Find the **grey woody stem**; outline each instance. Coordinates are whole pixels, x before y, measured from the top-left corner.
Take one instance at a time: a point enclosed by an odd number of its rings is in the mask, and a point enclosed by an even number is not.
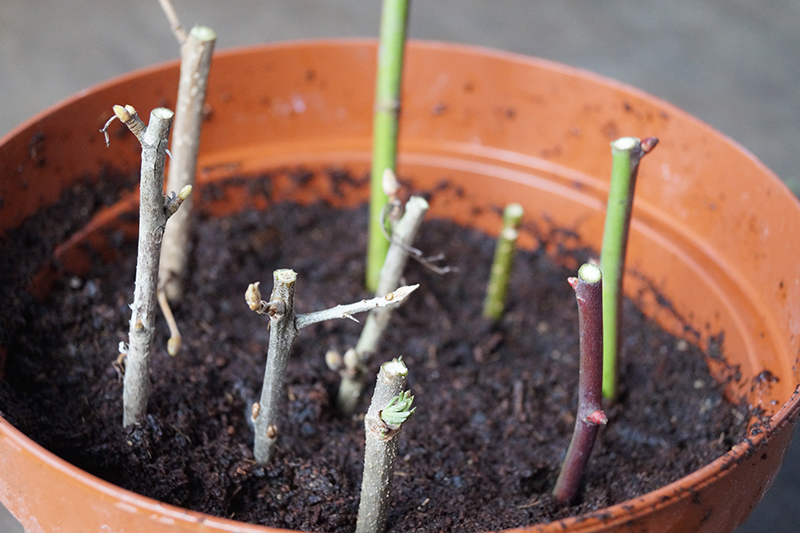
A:
[[[428,202],[422,197],[412,196],[406,203],[403,216],[394,225],[389,249],[385,258],[384,265],[381,270],[378,284],[375,294],[379,296],[387,293],[399,284],[402,274],[410,256],[408,251],[412,244],[421,225],[429,206]]]
[[[169,190],[180,190],[185,186],[194,184],[195,178],[207,84],[216,35],[212,29],[204,26],[194,26],[181,46],[181,67],[171,154],[167,184]],[[190,245],[192,203],[191,198],[180,212],[176,214],[165,233],[159,275],[161,286],[170,301],[179,301],[183,295],[183,284]]]
[[[253,419],[255,431],[254,454],[256,462],[260,464],[267,464],[273,457],[278,436],[277,422],[279,411],[279,402],[286,368],[291,348],[300,329],[321,321],[338,318],[349,318],[355,320],[351,315],[400,303],[419,286],[401,287],[381,298],[366,300],[347,305],[339,305],[327,310],[299,315],[294,313],[294,297],[297,274],[288,268],[274,271],[274,285],[269,301],[262,301],[258,283],[251,284],[248,288],[245,298],[252,311],[270,316],[270,339],[260,401],[253,409]]]
[[[254,453],[256,462],[267,465],[273,454],[278,432],[277,428],[278,406],[282,389],[283,379],[291,347],[298,332],[295,322],[294,305],[295,284],[297,276],[293,270],[283,269],[274,272],[274,284],[270,299],[271,306],[268,312],[270,320],[270,339],[259,407],[253,421],[255,430]]]
[[[553,493],[555,500],[564,503],[572,501],[576,496],[587,467],[600,425],[607,424],[607,418],[602,409],[603,334],[602,293],[602,276],[599,268],[590,264],[585,264],[579,269],[577,278],[570,278],[569,282],[575,290],[579,313],[580,350],[579,402],[573,435]]]
[[[346,415],[354,412],[366,383],[365,365],[371,356],[376,353],[381,339],[393,314],[394,308],[375,309],[369,314],[355,349],[355,357],[351,359],[353,364],[348,364],[343,372],[337,400],[340,411]],[[414,196],[409,199],[405,207],[405,213],[395,225],[391,237],[391,243],[384,263],[381,269],[376,296],[387,294],[394,287],[398,286],[409,257],[409,251],[429,207],[428,203],[424,198]]]
[[[135,110],[129,105],[126,109],[115,105],[115,112],[122,121],[137,128],[134,132],[140,140],[142,147],[138,248],[134,300],[132,306],[124,383],[123,400],[124,410],[123,427],[140,422],[146,414],[149,386],[149,373],[150,353],[154,332],[155,311],[157,306],[156,295],[161,242],[165,226],[171,210],[163,194],[164,166],[170,128],[174,114],[169,109],[161,108],[154,109],[151,113],[149,125],[143,130]]]
[[[171,28],[179,43],[183,44],[187,39],[187,35],[179,20],[176,12],[170,0],[158,0],[170,24]]]
[[[359,508],[355,533],[382,533],[385,527],[389,507],[393,465],[397,455],[397,445],[396,438],[404,421],[414,412],[410,407],[414,398],[403,392],[408,371],[405,364],[399,360],[393,360],[382,365],[378,375],[375,391],[365,421],[366,438],[364,468]]]
[[[316,323],[332,319],[343,318],[347,318],[359,322],[352,315],[364,312],[389,308],[402,302],[414,291],[420,286],[417,283],[416,285],[399,287],[393,291],[388,292],[383,296],[350,304],[336,306],[327,310],[298,315],[297,318],[297,328],[300,329]]]

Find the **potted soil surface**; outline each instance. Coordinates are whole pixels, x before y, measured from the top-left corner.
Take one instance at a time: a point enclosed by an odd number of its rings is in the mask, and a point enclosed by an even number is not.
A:
[[[418,243],[428,253],[444,252],[459,271],[448,280],[414,265],[406,275],[422,286],[401,310],[379,363],[402,354],[418,408],[399,444],[389,531],[520,529],[526,531],[731,531],[745,519],[767,489],[783,460],[797,417],[800,273],[796,236],[800,231],[800,205],[778,179],[746,151],[699,121],[651,96],[585,72],[532,58],[444,44],[411,42],[407,50],[398,172],[407,187],[427,195],[431,211]],[[0,317],[0,500],[29,531],[202,531],[353,530],[363,448],[363,420],[338,417],[330,400],[338,378],[324,369],[324,352],[354,342],[359,330],[347,322],[316,326],[297,340],[289,367],[286,422],[273,469],[254,465],[247,411],[260,382],[267,337],[266,324],[247,310],[242,296],[248,282],[267,282],[277,266],[298,270],[298,305],[309,310],[361,298],[368,189],[362,179],[369,168],[376,45],[368,40],[266,46],[217,54],[212,64],[195,199],[200,215],[188,301],[175,310],[184,328],[184,352],[173,359],[163,354],[167,334],[162,323],[153,370],[153,392],[146,424],[121,429],[121,386],[112,365],[127,327],[135,239],[139,145],[123,126],[111,128],[110,150],[99,133],[114,104],[133,104],[141,113],[174,103],[179,67],[163,65],[105,83],[32,119],[0,141],[1,312]],[[656,136],[661,142],[640,168],[625,281],[627,331],[621,397],[598,441],[582,495],[573,506],[558,506],[548,497],[571,432],[578,374],[574,298],[565,280],[601,246],[611,141],[623,135]],[[496,326],[470,321],[480,317],[484,285],[503,206],[516,201],[526,210],[506,314]]]

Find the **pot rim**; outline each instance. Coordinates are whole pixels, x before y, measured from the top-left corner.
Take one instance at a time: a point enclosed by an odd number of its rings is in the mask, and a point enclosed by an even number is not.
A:
[[[630,500],[588,513],[543,524],[537,524],[505,530],[510,532],[535,531],[558,531],[569,528],[573,531],[590,531],[599,525],[620,524],[668,505],[677,500],[690,497],[693,492],[726,475],[731,466],[752,456],[765,446],[777,434],[793,424],[800,413],[800,384],[793,394],[771,417],[765,431],[747,438],[733,446],[727,453],[686,476],[660,488]],[[0,437],[37,458],[44,464],[116,501],[119,506],[129,511],[156,513],[177,521],[202,524],[222,531],[263,532],[292,531],[245,523],[218,517],[164,503],[128,490],[101,479],[65,461],[29,438],[0,415]],[[632,86],[584,69],[537,57],[480,46],[429,40],[410,40],[408,46],[417,49],[450,50],[519,63],[530,64],[636,95],[657,104],[672,113],[678,114],[732,145],[772,178],[775,186],[782,187],[800,208],[800,202],[781,179],[752,153],[733,139],[715,129],[702,120],[659,98]],[[177,68],[180,60],[171,60],[135,70],[96,84],[50,106],[15,127],[0,139],[1,146],[47,117],[91,94],[154,72]],[[268,51],[301,47],[312,49],[320,47],[350,48],[377,45],[377,40],[369,37],[301,40],[233,47],[215,52],[214,60],[244,54],[260,54]]]
[[[642,97],[668,109],[672,113],[677,113],[708,130],[732,145],[773,177],[786,190],[796,197],[780,178],[748,149],[733,138],[711,126],[706,122],[671,103],[634,86],[594,72],[590,70],[535,56],[477,45],[435,40],[419,39],[409,39],[407,45],[413,48],[424,49],[447,49],[519,63],[534,64],[556,72],[583,79],[612,88],[619,89],[631,94]],[[180,67],[180,59],[173,59],[138,68],[127,73],[99,82],[47,107],[16,126],[0,138],[0,145],[43,118],[91,93],[155,72]],[[213,60],[236,55],[253,53],[258,54],[266,50],[276,50],[301,47],[314,48],[329,46],[334,46],[343,48],[370,45],[377,48],[378,39],[366,37],[342,37],[337,38],[302,39],[238,46],[215,50]],[[800,199],[795,198],[799,206]]]

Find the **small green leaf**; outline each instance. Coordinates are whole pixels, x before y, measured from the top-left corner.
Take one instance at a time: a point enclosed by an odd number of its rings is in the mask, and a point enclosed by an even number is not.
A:
[[[412,415],[416,408],[411,408],[414,398],[409,391],[404,391],[390,400],[389,404],[380,412],[380,416],[381,420],[391,427],[397,428],[401,425]]]

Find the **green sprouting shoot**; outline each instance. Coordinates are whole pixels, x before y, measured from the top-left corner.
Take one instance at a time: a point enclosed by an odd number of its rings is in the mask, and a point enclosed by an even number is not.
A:
[[[505,305],[508,285],[516,242],[518,235],[518,229],[523,213],[523,207],[515,202],[505,207],[503,219],[503,227],[498,238],[491,270],[483,311],[484,316],[496,322],[501,319]]]
[[[414,398],[409,391],[402,391],[399,395],[392,398],[389,403],[380,413],[380,418],[388,425],[392,428],[396,428],[403,424],[413,413],[417,407],[411,408]]]

